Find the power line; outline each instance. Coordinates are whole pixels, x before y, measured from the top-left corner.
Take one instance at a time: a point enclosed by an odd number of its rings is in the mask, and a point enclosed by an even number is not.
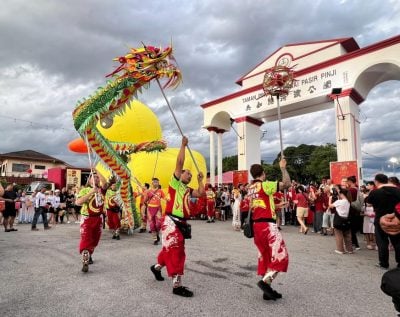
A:
[[[373,157],[381,159],[386,160],[386,157],[382,157],[372,154],[369,153],[365,151],[360,151],[363,153],[367,155],[369,155]]]
[[[0,114],[0,118],[3,118],[8,119],[14,121],[14,123],[21,122],[27,123],[32,127],[36,126],[49,130],[58,130],[69,131],[69,130],[62,127],[53,127],[46,124],[41,123],[29,120],[26,120],[14,117],[3,115]]]

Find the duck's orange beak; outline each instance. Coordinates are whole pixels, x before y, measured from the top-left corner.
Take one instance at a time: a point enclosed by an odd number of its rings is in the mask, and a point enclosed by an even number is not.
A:
[[[78,138],[68,143],[68,149],[73,152],[77,153],[86,154],[88,151],[88,149],[85,142],[82,138]]]

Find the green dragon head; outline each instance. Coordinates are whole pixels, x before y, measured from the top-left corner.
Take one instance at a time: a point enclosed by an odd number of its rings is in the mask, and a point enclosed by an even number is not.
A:
[[[164,87],[171,87],[175,88],[181,81],[181,73],[174,63],[174,59],[172,53],[172,47],[168,47],[164,49],[148,46],[144,46],[143,48],[133,49],[127,55],[113,59],[120,63],[119,67],[106,77],[114,78],[103,88],[99,88],[95,94],[82,102],[78,102],[78,104],[73,112],[74,127],[82,136],[87,128],[94,127],[99,120],[105,124],[115,115],[123,113],[128,101],[132,96],[136,96],[138,91],[140,92],[142,87],[147,87],[150,81],[154,79],[169,78]]]

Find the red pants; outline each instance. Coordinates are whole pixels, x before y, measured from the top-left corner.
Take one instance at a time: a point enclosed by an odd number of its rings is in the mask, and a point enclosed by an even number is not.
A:
[[[146,229],[147,225],[147,206],[142,204],[141,206],[140,204],[141,221],[142,219],[141,227],[142,229]]]
[[[167,272],[169,277],[172,277],[176,275],[184,275],[184,270],[185,258],[186,258],[184,245],[185,241],[181,233],[169,216],[165,216],[162,220],[161,230],[162,234],[162,249],[158,255],[158,263],[162,266],[166,266]]]
[[[207,201],[207,216],[210,217],[215,217],[215,202],[213,201]]]
[[[154,232],[158,232],[160,231],[161,223],[161,216],[160,207],[154,207],[148,206],[147,210],[148,212],[148,218],[150,222],[150,231]]]
[[[258,223],[254,223],[254,242],[257,247],[259,251],[258,268],[257,275],[266,275],[267,271],[271,270],[279,272],[286,272],[287,270],[289,261],[288,254],[282,235],[278,229],[276,224],[272,223],[264,222],[260,222]]]
[[[109,227],[109,229],[114,230],[116,230],[120,228],[120,222],[119,213],[117,212],[112,212],[114,211],[107,210],[107,223]]]
[[[83,216],[80,227],[80,231],[81,237],[79,247],[80,254],[84,250],[88,250],[91,255],[94,251],[94,248],[97,246],[101,236],[102,222],[102,216],[88,217]]]

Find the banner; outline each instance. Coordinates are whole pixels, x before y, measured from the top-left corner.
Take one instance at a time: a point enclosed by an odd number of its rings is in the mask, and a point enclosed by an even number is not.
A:
[[[248,183],[248,171],[246,170],[241,170],[239,171],[233,171],[233,184],[236,188],[240,182],[240,184],[244,184]]]
[[[333,184],[341,184],[342,182],[342,178],[346,178],[350,176],[354,176],[356,177],[356,181],[357,185],[359,183],[358,174],[358,170],[357,161],[344,161],[342,162],[330,162],[330,176]]]
[[[67,176],[66,183],[67,187],[71,187],[80,186],[81,184],[81,170],[75,169],[67,169]]]

